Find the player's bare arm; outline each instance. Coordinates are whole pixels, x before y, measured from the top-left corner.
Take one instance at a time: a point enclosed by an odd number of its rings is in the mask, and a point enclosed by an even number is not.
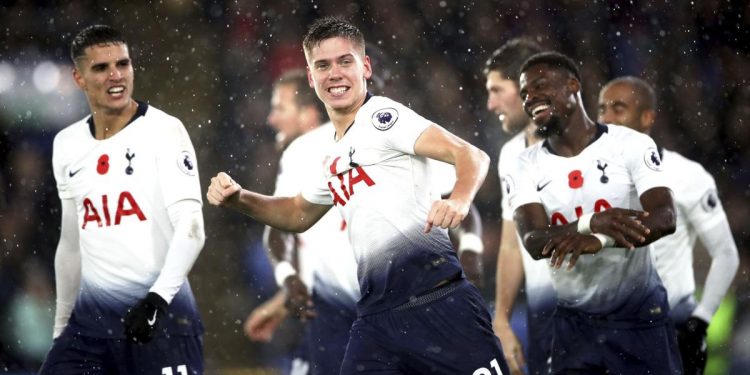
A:
[[[510,323],[510,315],[523,279],[523,264],[514,221],[503,219],[499,253],[497,261],[496,296],[495,315],[493,321],[494,333],[501,341],[505,358],[512,375],[524,374],[521,369],[525,366],[525,359],[520,341],[512,330]]]
[[[476,193],[483,182],[489,168],[489,158],[487,154],[437,125],[433,124],[426,129],[418,138],[414,147],[415,154],[455,165],[457,180],[449,198],[434,202],[428,216],[425,232],[429,232],[433,225],[445,228],[456,228],[468,213],[472,201]]]
[[[579,251],[588,252],[595,252],[601,249],[602,245],[600,241],[592,235],[578,233],[578,221],[563,225],[551,226],[546,212],[542,204],[536,203],[530,203],[517,208],[514,213],[514,219],[517,225],[519,233],[527,250],[534,259],[539,259],[552,256],[552,251],[578,236],[588,237],[585,241],[589,246],[584,247]],[[592,232],[599,233],[612,237],[621,247],[634,248],[635,244],[642,245],[650,230],[643,224],[643,220],[650,215],[643,211],[617,208],[613,208],[602,212],[594,214],[591,220],[600,219],[610,225],[606,227],[600,226],[592,228]],[[594,245],[599,246],[596,250],[589,248]],[[549,242],[559,236],[553,243]]]
[[[649,229],[641,246],[649,244],[667,235],[674,233],[676,226],[676,217],[673,199],[671,189],[664,187],[655,187],[644,192],[640,197],[640,201],[644,211],[650,213],[641,219],[643,225]]]
[[[329,210],[331,206],[313,204],[304,199],[301,194],[293,197],[273,197],[245,190],[226,173],[221,172],[212,178],[207,193],[207,199],[211,205],[228,207],[245,214],[265,224],[284,231],[298,233],[307,230]]]

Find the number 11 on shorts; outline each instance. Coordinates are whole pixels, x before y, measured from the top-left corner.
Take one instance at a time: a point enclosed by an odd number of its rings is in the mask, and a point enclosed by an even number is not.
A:
[[[481,367],[474,371],[472,375],[493,375],[492,371],[491,370],[484,367]],[[495,358],[490,362],[491,368],[495,370],[495,375],[503,375],[498,362]]]

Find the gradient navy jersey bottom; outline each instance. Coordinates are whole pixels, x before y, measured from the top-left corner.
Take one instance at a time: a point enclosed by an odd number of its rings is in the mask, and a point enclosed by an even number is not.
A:
[[[39,375],[77,375],[81,374],[94,375],[138,375],[142,374],[173,375],[201,375],[204,369],[201,336],[159,336],[147,344],[131,343],[121,339],[108,339],[88,337],[74,334],[72,330],[66,328],[62,334],[56,339],[41,368]]]
[[[340,374],[477,374],[488,375],[509,374],[500,343],[492,329],[490,314],[478,290],[464,279],[460,279],[416,298],[406,304],[387,311],[359,317],[353,324],[347,349]]]
[[[665,290],[660,287],[648,296],[637,309],[637,313],[629,316],[600,316],[585,314],[575,310],[558,306],[554,318],[554,338],[552,348],[552,366],[553,374],[604,374],[653,374],[676,375],[682,374],[681,361],[673,326],[667,317],[669,310]]]
[[[308,334],[306,338],[308,348],[307,352],[310,366],[309,375],[321,375],[338,374],[343,360],[349,338],[350,329],[356,317],[355,304],[348,304],[331,300],[323,297],[313,291],[313,304],[317,316],[308,323]]]

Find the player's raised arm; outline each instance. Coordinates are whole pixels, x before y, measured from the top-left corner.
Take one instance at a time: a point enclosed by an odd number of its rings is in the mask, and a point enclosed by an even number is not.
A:
[[[226,206],[249,216],[267,225],[289,232],[303,232],[315,223],[329,210],[331,206],[314,204],[307,201],[299,194],[293,197],[273,197],[245,190],[226,173],[221,172],[212,178],[207,193],[207,198],[210,204],[218,206]]]
[[[423,131],[415,143],[414,149],[415,154],[449,163],[455,166],[457,179],[449,199],[436,201],[433,205],[429,214],[425,232],[429,232],[433,224],[445,228],[456,228],[468,213],[472,201],[482,183],[487,173],[489,165],[489,158],[487,154],[437,125],[433,124]]]

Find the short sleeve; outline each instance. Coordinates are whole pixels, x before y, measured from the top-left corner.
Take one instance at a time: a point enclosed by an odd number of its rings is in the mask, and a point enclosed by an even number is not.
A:
[[[65,172],[66,165],[64,152],[65,148],[62,144],[63,142],[63,136],[58,133],[53,142],[53,153],[52,158],[53,174],[56,181],[58,196],[62,199],[73,199],[73,194],[69,189],[68,178]]]
[[[623,157],[626,158],[626,164],[632,177],[638,196],[655,187],[667,187],[666,177],[662,170],[662,164],[661,157],[654,141],[647,135],[635,132],[633,132],[629,138],[622,143],[626,148],[623,153]]]
[[[159,179],[165,206],[169,206],[174,203],[186,199],[192,199],[202,202],[198,166],[194,148],[187,132],[182,123],[175,118],[170,118],[164,124],[165,128],[164,133],[157,141],[162,143],[156,155],[157,168],[158,172],[155,178]]]
[[[309,202],[321,205],[333,205],[333,198],[328,187],[328,182],[326,179],[322,169],[321,169],[318,177],[311,180],[314,183],[307,182],[306,187],[301,193],[303,198]]]
[[[430,126],[432,122],[426,119],[409,108],[395,102],[391,101],[383,104],[393,106],[378,109],[373,112],[369,120],[378,131],[382,132],[386,139],[386,144],[392,149],[407,154],[415,155],[414,146],[416,141],[426,128]]]
[[[721,202],[719,198],[713,177],[701,167],[698,164],[699,170],[691,174],[690,191],[685,191],[682,197],[675,197],[676,201],[682,206],[692,226],[696,228],[699,233],[707,231],[724,222],[726,216]]]
[[[532,174],[534,169],[530,157],[530,153],[524,152],[518,157],[514,166],[510,168],[511,172],[504,176],[503,186],[504,194],[508,196],[508,203],[510,207],[510,217],[512,218],[514,211],[519,207],[531,203],[542,203],[541,199],[536,189],[534,179]]]

